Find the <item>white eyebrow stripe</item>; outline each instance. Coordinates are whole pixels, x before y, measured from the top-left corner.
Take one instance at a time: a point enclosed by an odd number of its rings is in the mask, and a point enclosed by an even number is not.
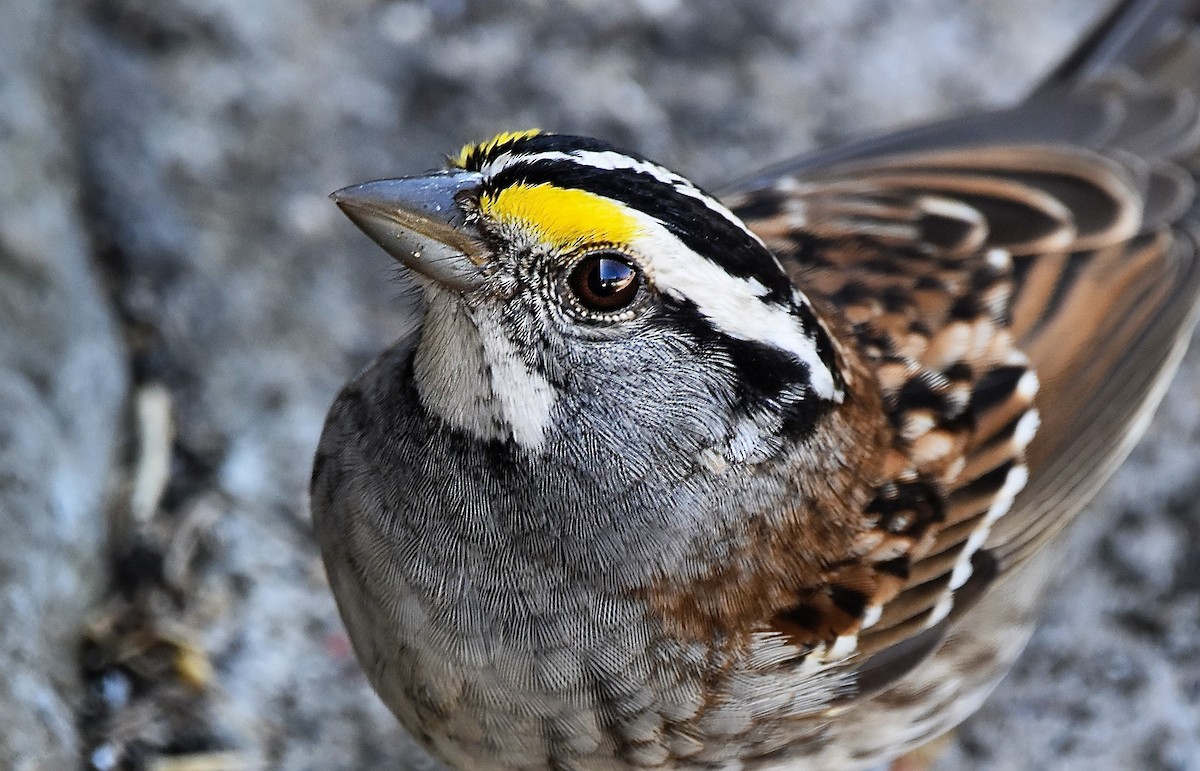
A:
[[[756,241],[762,243],[758,236],[752,231],[730,210],[720,202],[704,193],[686,178],[652,162],[635,159],[616,151],[600,151],[576,150],[571,152],[551,151],[534,154],[514,156],[510,153],[504,153],[485,165],[482,170],[484,176],[490,176],[515,163],[526,164],[544,160],[574,162],[597,169],[608,170],[626,169],[645,174],[665,184],[671,185],[677,192],[695,199],[736,226]]]
[[[811,390],[822,399],[841,403],[844,397],[829,367],[821,358],[813,333],[805,330],[801,321],[784,306],[763,299],[770,291],[756,279],[733,276],[717,264],[696,255],[656,220],[642,212],[630,209],[631,213],[642,222],[642,234],[636,242],[637,250],[648,258],[644,270],[657,289],[665,294],[690,301],[720,332],[737,339],[761,343],[789,353],[808,368]],[[799,295],[801,302],[808,301]]]

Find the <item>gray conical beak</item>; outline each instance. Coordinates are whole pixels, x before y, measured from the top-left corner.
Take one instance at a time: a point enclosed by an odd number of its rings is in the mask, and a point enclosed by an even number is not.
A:
[[[380,180],[347,187],[331,194],[331,198],[357,226],[392,256],[413,270],[448,287],[463,291],[479,286],[483,279],[482,266],[488,257],[465,220],[455,198],[478,187],[482,176],[476,172],[452,171],[415,177]]]

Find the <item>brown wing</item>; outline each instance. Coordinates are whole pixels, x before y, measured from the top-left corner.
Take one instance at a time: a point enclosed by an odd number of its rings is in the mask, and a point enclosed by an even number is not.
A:
[[[954,153],[909,155],[788,186],[791,211],[751,222],[818,306],[844,319],[852,331],[858,352],[875,372],[894,436],[878,488],[865,513],[872,530],[868,552],[831,577],[830,593],[837,598],[856,588],[866,596],[859,628],[836,616],[830,631],[858,633],[858,653],[868,655],[911,637],[948,617],[957,591],[975,574],[981,548],[992,524],[1005,513],[1026,478],[1024,453],[1038,422],[1032,403],[1037,381],[1013,336],[1009,313],[1014,274],[1010,248],[1067,249],[1075,241],[1108,231],[1133,230],[1122,211],[1085,234],[1072,224],[1070,208],[1047,191],[1006,175],[1007,156],[1016,153],[1043,167],[1079,168],[1126,193],[1131,189],[1117,169],[1096,169],[1072,152],[1031,148],[997,148],[990,159],[977,154],[971,167]],[[835,615],[820,591],[808,592],[792,618],[812,619]],[[893,582],[873,578],[877,573],[891,574]]]
[[[938,627],[997,575],[1020,564],[1070,521],[1125,457],[1159,399],[1196,322],[1200,292],[1192,159],[1200,120],[1194,91],[1161,86],[1171,72],[1200,73],[1194,57],[1184,66],[1161,52],[1147,80],[1125,76],[1081,90],[1043,95],[990,123],[969,120],[854,146],[754,180],[728,202],[778,255],[813,300],[843,315],[877,373],[896,435],[896,451],[867,518],[880,523],[881,539],[914,526],[892,586],[875,580],[858,609],[857,640],[862,687],[879,688],[903,674],[936,647]],[[813,602],[798,617],[846,613],[847,602]],[[857,575],[823,593],[835,599],[856,587]],[[993,132],[1007,125],[1020,141],[993,141]],[[888,567],[886,550],[875,567]]]

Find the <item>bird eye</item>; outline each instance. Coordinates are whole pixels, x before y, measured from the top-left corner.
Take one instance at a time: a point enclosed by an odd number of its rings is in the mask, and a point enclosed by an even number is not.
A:
[[[614,252],[589,254],[579,261],[569,274],[568,284],[578,303],[586,310],[601,312],[618,311],[630,305],[637,296],[641,277],[639,269],[624,256]]]

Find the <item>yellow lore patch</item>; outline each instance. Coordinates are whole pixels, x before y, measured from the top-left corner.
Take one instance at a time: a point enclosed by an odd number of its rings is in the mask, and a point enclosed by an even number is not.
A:
[[[518,227],[530,232],[536,239],[564,252],[591,243],[628,245],[640,234],[640,225],[630,211],[622,204],[592,193],[575,189],[565,189],[544,183],[535,185],[518,184],[481,197],[480,208],[485,215],[497,222]]]

